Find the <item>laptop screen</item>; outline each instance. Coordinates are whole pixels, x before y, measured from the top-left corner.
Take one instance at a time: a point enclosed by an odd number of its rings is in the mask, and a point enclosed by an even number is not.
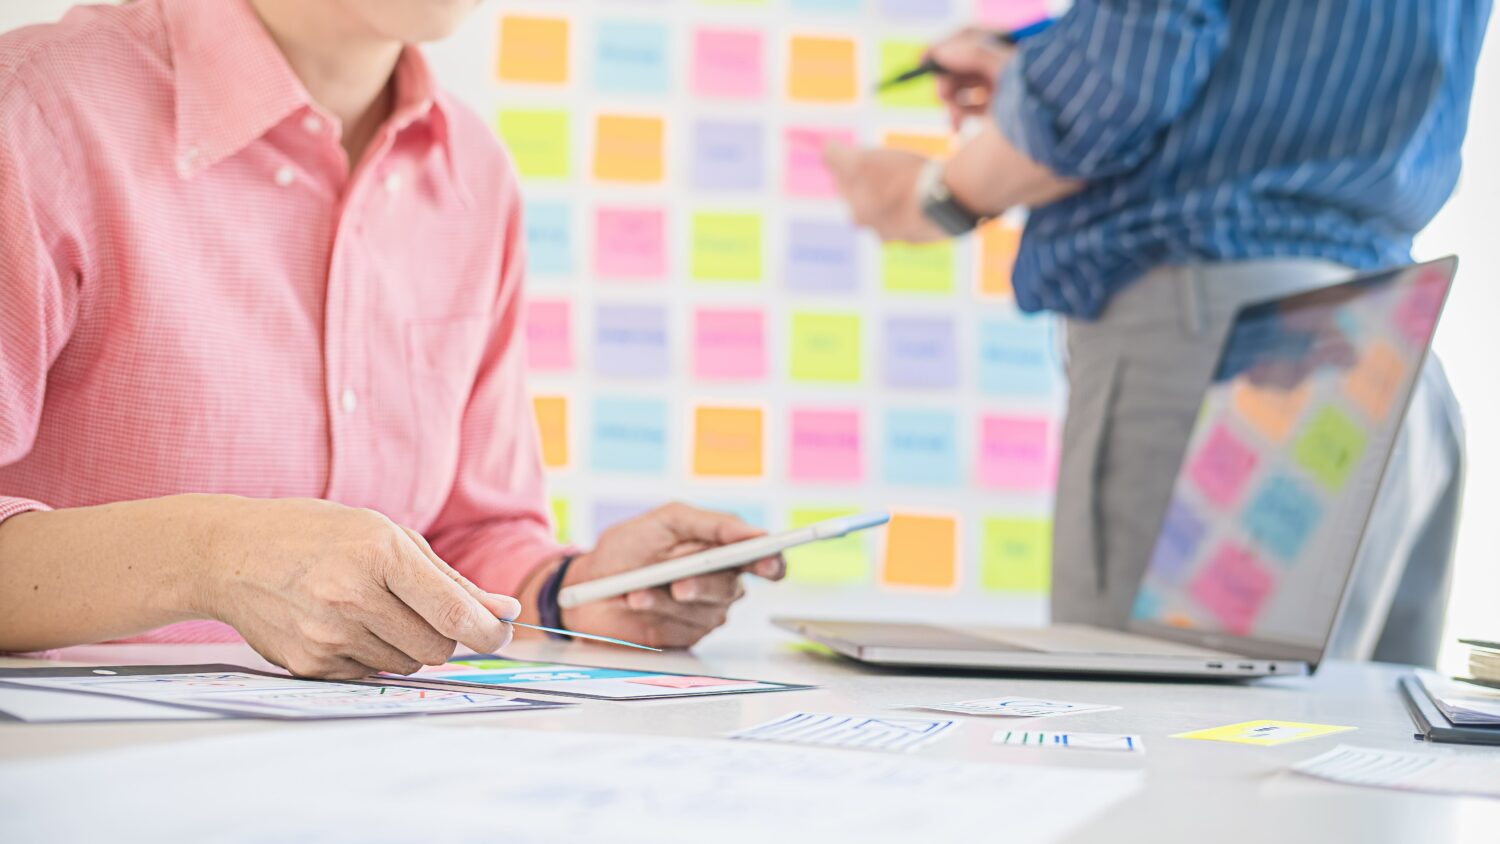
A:
[[[1331,630],[1382,475],[1452,279],[1455,262],[1451,259],[1361,277],[1347,283],[1244,308],[1233,323],[1186,449],[1168,509],[1133,608],[1131,628],[1218,646],[1256,642],[1273,649],[1320,653]]]

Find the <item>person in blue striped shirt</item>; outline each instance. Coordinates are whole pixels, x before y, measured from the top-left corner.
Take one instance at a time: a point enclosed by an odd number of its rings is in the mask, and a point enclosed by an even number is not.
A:
[[[1054,518],[1053,620],[1123,623],[1154,541],[1210,369],[1235,309],[1247,302],[1326,285],[1350,273],[1409,261],[1412,237],[1437,213],[1456,183],[1479,49],[1491,0],[1078,0],[1052,27],[1011,47],[974,28],[934,44],[928,55],[946,70],[937,83],[956,126],[975,117],[983,122],[947,161],[930,161],[908,152],[831,146],[824,155],[855,220],[888,240],[925,241],[957,236],[1016,205],[1030,210],[1012,276],[1016,303],[1024,311],[1049,311],[1065,320],[1070,390]],[[1435,359],[1422,375],[1363,544],[1348,607],[1327,655],[1431,664],[1439,644],[1462,480],[1463,435],[1457,407]]]

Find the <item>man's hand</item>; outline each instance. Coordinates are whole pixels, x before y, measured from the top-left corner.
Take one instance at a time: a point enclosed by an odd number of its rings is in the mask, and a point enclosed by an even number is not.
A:
[[[997,41],[993,31],[969,27],[934,43],[923,57],[932,60],[948,72],[937,75],[938,94],[948,109],[952,129],[957,132],[966,118],[985,114],[993,97],[994,89],[1003,70],[1015,53],[1015,48]]]
[[[380,671],[404,674],[448,660],[458,642],[480,653],[493,653],[510,641],[510,626],[499,620],[517,617],[521,607],[515,599],[482,591],[442,562],[418,533],[400,527],[379,513],[312,499],[259,500],[215,496],[213,526],[205,550],[203,601],[206,614],[231,624],[266,659],[300,676],[354,678]]]
[[[780,556],[758,560],[742,568],[703,575],[674,582],[668,586],[642,590],[565,610],[562,622],[570,629],[616,637],[656,647],[690,647],[726,620],[729,606],[744,594],[739,573],[744,570],[775,581],[784,576],[785,564]],[[682,504],[669,504],[605,530],[593,550],[574,559],[564,579],[564,586],[583,582],[756,537],[766,533],[731,515],[699,509]]]
[[[835,180],[839,192],[848,205],[855,224],[873,229],[883,241],[925,242],[946,239],[947,235],[926,218],[922,212],[917,190],[918,177],[929,159],[908,151],[889,149],[857,149],[833,141],[824,150],[824,160]]]

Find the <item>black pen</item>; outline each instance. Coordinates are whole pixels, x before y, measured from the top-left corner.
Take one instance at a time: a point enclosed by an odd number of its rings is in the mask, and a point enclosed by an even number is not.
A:
[[[877,91],[884,91],[929,74],[943,75],[950,71],[929,58],[917,66],[882,82],[877,86]],[[1044,18],[1034,23],[1009,32],[996,33],[995,39],[998,43],[1014,45],[1023,40],[1044,31],[1055,22],[1052,18]]]

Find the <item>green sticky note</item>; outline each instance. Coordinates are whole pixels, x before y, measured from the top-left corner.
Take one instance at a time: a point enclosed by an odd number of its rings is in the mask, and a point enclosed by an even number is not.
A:
[[[981,554],[981,584],[985,590],[1044,594],[1050,590],[1052,545],[1052,523],[1045,519],[987,518],[983,520]]]
[[[560,498],[553,498],[550,503],[553,526],[556,540],[565,543],[570,542],[569,508],[567,500]]]
[[[791,318],[790,378],[795,381],[840,382],[859,382],[861,374],[860,317],[852,314],[794,313]]]
[[[887,243],[882,246],[882,276],[884,289],[891,292],[949,294],[954,290],[954,247],[950,241],[934,243],[915,244],[905,243]]]
[[[864,533],[856,532],[845,536],[806,544],[786,551],[787,579],[793,582],[816,585],[841,585],[868,582],[870,571],[870,558]],[[829,519],[845,517],[859,513],[858,508],[803,507],[791,509],[788,525],[793,529]]]
[[[1315,415],[1295,445],[1294,455],[1297,462],[1311,474],[1328,490],[1335,492],[1341,489],[1362,454],[1367,442],[1367,436],[1360,425],[1336,407],[1326,406]]]
[[[907,109],[938,109],[941,104],[936,91],[936,83],[931,75],[925,75],[879,92],[878,97],[879,104],[885,107]],[[878,79],[884,80],[892,78],[919,65],[928,46],[927,42],[919,40],[898,40],[888,39],[881,42],[878,53],[879,59]]]
[[[698,212],[693,215],[691,237],[691,276],[698,281],[721,282],[759,282],[762,276],[761,249],[761,218],[759,214],[741,213]]]
[[[553,179],[567,179],[570,174],[569,133],[569,120],[567,111],[557,110],[501,109],[497,121],[498,133],[509,151],[519,174],[526,178]]]

